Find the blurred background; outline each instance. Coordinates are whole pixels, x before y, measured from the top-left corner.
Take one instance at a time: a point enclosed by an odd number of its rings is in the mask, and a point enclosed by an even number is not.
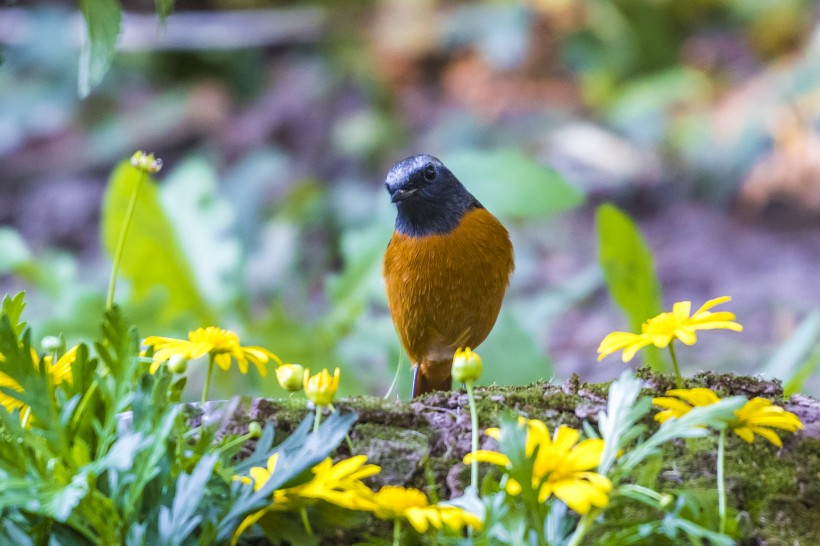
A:
[[[517,266],[497,327],[479,350],[485,361],[484,383],[522,384],[538,379],[562,380],[577,372],[587,382],[614,378],[625,366],[616,355],[596,363],[596,346],[607,333],[629,327],[607,291],[597,259],[596,205],[611,201],[634,217],[654,254],[665,305],[729,295],[744,333],[706,332],[695,346],[677,351],[685,374],[704,369],[783,377],[818,395],[820,299],[820,8],[809,0],[555,0],[462,2],[439,0],[326,1],[180,0],[164,24],[159,22],[152,2],[125,1],[118,52],[108,73],[86,99],[78,96],[78,62],[84,22],[73,2],[13,2],[0,8],[0,293],[27,291],[34,338],[63,333],[71,344],[96,335],[112,261],[100,238],[108,179],[117,164],[141,148],[162,157],[165,166],[156,178],[159,203],[152,230],[132,228],[126,253],[134,266],[118,285],[117,298],[142,335],[184,336],[193,328],[213,324],[238,331],[244,344],[263,344],[286,360],[314,368],[342,366],[343,394],[384,394],[392,381],[400,351],[386,305],[379,269],[395,215],[382,184],[393,162],[422,151],[440,157],[513,234]],[[215,394],[282,395],[274,379],[233,373],[219,376]],[[405,360],[398,393],[409,395],[410,370]],[[201,384],[204,366],[191,365],[191,385]]]

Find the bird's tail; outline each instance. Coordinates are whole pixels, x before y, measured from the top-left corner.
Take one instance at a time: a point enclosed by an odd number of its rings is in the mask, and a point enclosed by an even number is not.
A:
[[[412,394],[414,398],[429,392],[438,391],[449,391],[452,387],[452,378],[451,373],[452,359],[430,361],[422,360],[414,369],[413,389]]]

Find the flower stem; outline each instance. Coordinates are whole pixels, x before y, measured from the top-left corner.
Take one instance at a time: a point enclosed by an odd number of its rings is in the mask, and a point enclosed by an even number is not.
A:
[[[473,456],[471,464],[471,486],[477,495],[478,492],[478,461],[476,458],[476,453],[478,450],[478,419],[472,382],[468,380],[465,384],[467,392],[471,418],[471,448]]]
[[[302,506],[299,511],[303,525],[307,534],[312,537],[313,533],[308,517],[306,507]]]
[[[113,305],[116,286],[117,277],[128,231],[135,209],[139,192],[143,183],[145,176],[145,172],[139,169],[139,176],[130,198],[120,231],[113,259],[112,269],[110,275],[108,292],[106,302],[106,309],[111,309]]]
[[[322,407],[317,405],[315,409],[315,416],[314,420],[313,433],[317,433],[319,431],[319,427],[321,422],[321,419]]]
[[[208,398],[210,384],[213,370],[214,366],[214,356],[211,354],[209,354],[209,360],[207,372],[205,382],[203,388],[201,400],[202,404],[206,402]]]
[[[724,533],[726,526],[726,503],[725,480],[724,471],[725,443],[726,431],[721,429],[718,442],[717,465],[717,477],[718,499],[719,521],[720,519],[719,530],[720,533]]]
[[[221,453],[238,445],[242,444],[255,437],[249,433],[247,434],[238,436],[227,442],[216,450],[217,453]]]
[[[676,387],[679,389],[683,387],[683,383],[682,378],[679,367],[678,362],[674,348],[674,341],[670,341],[668,347],[672,361],[676,378]]]
[[[567,544],[567,546],[579,546],[589,527],[597,516],[597,510],[593,510],[581,518],[570,540]]]
[[[400,546],[401,544],[400,537],[401,539],[401,531],[400,522],[398,519],[394,519],[393,534],[393,546]]]
[[[388,390],[384,396],[383,399],[387,400],[391,395],[393,391],[397,384],[402,366],[403,360],[403,353],[400,348],[399,355],[399,359],[397,365],[396,371],[394,377]]]

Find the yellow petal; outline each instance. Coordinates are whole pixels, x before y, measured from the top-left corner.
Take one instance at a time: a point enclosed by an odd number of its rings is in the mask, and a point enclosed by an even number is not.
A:
[[[484,432],[487,436],[492,438],[496,440],[500,440],[500,429],[496,427],[490,427],[492,428],[487,428]]]
[[[413,507],[405,510],[405,516],[407,520],[416,531],[420,533],[425,533],[429,526],[428,521],[423,510],[417,507]]]
[[[601,439],[588,439],[579,443],[567,456],[565,460],[576,470],[582,470],[591,469],[597,467],[600,463],[601,458],[605,442]]]
[[[506,484],[505,489],[508,494],[512,496],[516,496],[520,494],[522,489],[520,484],[516,480],[512,478],[508,478]]]
[[[706,388],[695,388],[691,389],[674,389],[667,391],[666,395],[678,397],[694,406],[705,406],[713,404],[719,401],[720,399],[714,392]]]
[[[691,310],[691,301],[681,301],[673,304],[673,309],[672,313],[679,323],[689,318]]]
[[[747,427],[739,427],[734,429],[734,432],[742,439],[748,443],[752,443],[754,440],[754,435],[752,431]]]
[[[626,363],[630,362],[634,357],[637,351],[653,343],[652,338],[646,335],[641,335],[629,346],[625,348],[622,357],[622,361]],[[665,343],[668,344],[668,341]]]
[[[720,304],[728,302],[732,299],[730,296],[724,296],[711,299],[706,302],[696,311],[695,316],[714,307]]]
[[[467,465],[472,464],[473,460],[497,465],[505,468],[511,465],[509,458],[505,455],[501,453],[489,450],[477,450],[474,455],[472,452],[465,455],[463,462]]]
[[[555,449],[562,452],[568,451],[577,441],[580,436],[580,432],[565,425],[561,425],[555,432],[553,442]]]
[[[768,440],[773,444],[778,447],[782,447],[782,442],[779,436],[772,430],[767,428],[761,427],[749,427],[752,432]]]

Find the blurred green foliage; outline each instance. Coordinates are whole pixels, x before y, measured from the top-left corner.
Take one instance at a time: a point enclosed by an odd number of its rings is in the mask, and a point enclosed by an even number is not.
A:
[[[611,296],[627,317],[630,331],[640,333],[642,323],[662,312],[663,308],[660,284],[656,275],[652,253],[633,220],[613,205],[601,205],[596,211],[596,226],[599,243],[599,261]],[[663,370],[665,366],[656,347],[646,347],[643,357],[647,364],[655,370]]]
[[[666,202],[694,194],[722,204],[733,196],[744,175],[772,146],[771,119],[797,102],[808,126],[818,121],[811,98],[820,86],[820,65],[810,39],[813,3],[803,0],[762,1],[724,0],[583,0],[523,2],[361,2],[352,6],[326,2],[227,1],[197,8],[219,20],[219,10],[260,9],[318,13],[319,31],[288,43],[220,50],[114,51],[120,23],[119,5],[109,0],[85,0],[80,4],[89,29],[79,78],[66,7],[43,5],[24,9],[27,34],[2,40],[4,63],[0,72],[0,158],[4,162],[2,190],[13,196],[43,180],[102,179],[114,165],[140,147],[157,152],[168,166],[138,208],[140,227],[131,229],[132,264],[117,294],[144,334],[181,335],[205,322],[217,322],[293,361],[314,367],[345,365],[343,393],[384,392],[400,353],[385,305],[379,265],[394,217],[379,184],[387,167],[403,153],[425,151],[441,157],[514,235],[518,270],[495,331],[479,349],[488,365],[484,380],[516,384],[554,373],[545,348],[558,316],[594,303],[603,285],[601,270],[557,218],[592,194],[591,202],[631,197],[660,182],[653,198]],[[28,239],[20,212],[14,226],[0,227],[0,279],[13,288],[30,288],[30,312],[39,319],[36,337],[59,332],[74,340],[90,338],[100,309],[108,261],[87,245]],[[557,145],[571,146],[557,130],[587,122],[610,139],[602,147],[576,141],[569,169]],[[557,280],[544,263],[573,243],[586,261]],[[814,370],[812,349],[778,370]],[[242,391],[270,393],[274,383],[251,376]],[[104,243],[116,209],[108,199],[102,209]],[[489,72],[458,72],[471,60]],[[174,2],[159,0],[154,9],[168,15]],[[94,91],[80,102],[76,87]],[[770,91],[755,95],[762,78]],[[89,225],[96,223],[96,194]],[[226,381],[224,393],[241,390]]]

